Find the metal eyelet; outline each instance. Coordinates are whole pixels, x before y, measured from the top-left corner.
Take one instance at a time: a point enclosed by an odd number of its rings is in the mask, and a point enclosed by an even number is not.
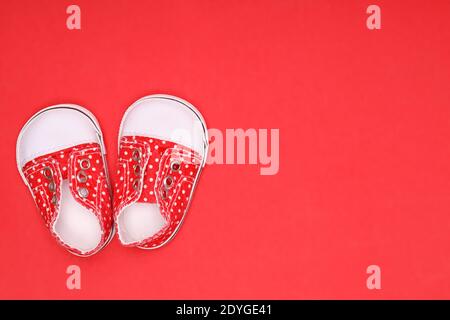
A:
[[[53,174],[51,168],[47,166],[43,168],[43,174],[45,178],[49,180],[53,180]]]
[[[174,160],[176,161],[171,162],[170,167],[171,171],[177,171],[181,168],[181,164],[178,160]]]
[[[134,164],[136,165],[133,165],[134,174],[138,176],[140,175],[141,171],[141,166],[138,164]]]
[[[135,179],[132,184],[133,189],[136,191],[138,191],[140,186],[140,181],[137,179]]]
[[[161,193],[161,197],[164,201],[167,197],[167,191],[164,189],[162,189],[160,195]]]
[[[87,188],[81,187],[82,188],[78,188],[78,193],[80,197],[85,198],[89,195],[89,192]]]
[[[52,180],[48,185],[49,190],[52,192],[54,192],[56,189],[56,185]]]
[[[56,195],[53,195],[51,201],[52,204],[55,205],[57,204],[57,199]]]
[[[77,181],[81,183],[85,183],[87,181],[88,177],[87,173],[85,171],[81,170],[79,172],[78,170],[77,177]]]
[[[84,170],[88,170],[91,166],[90,160],[87,158],[83,159],[81,159],[80,162],[80,168]]]
[[[138,161],[141,159],[141,151],[139,149],[135,148],[134,150],[133,148],[132,155],[132,159],[137,162]]]
[[[164,178],[163,183],[164,187],[167,189],[171,188],[172,184],[173,184],[173,180],[172,176],[168,176]]]

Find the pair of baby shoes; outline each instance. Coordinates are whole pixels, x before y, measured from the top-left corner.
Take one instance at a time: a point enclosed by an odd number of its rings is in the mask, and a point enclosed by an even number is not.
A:
[[[166,95],[150,95],[137,101],[128,108],[122,119],[118,135],[119,152],[114,185],[110,185],[106,159],[106,151],[100,126],[93,114],[84,108],[73,104],[62,104],[49,107],[38,112],[25,124],[18,137],[16,149],[16,158],[19,172],[30,191],[47,227],[58,242],[70,252],[80,256],[89,256],[95,254],[110,242],[116,230],[120,241],[124,246],[152,249],[160,247],[172,239],[178,230],[186,214],[207,155],[208,141],[206,124],[198,110],[189,103],[177,97]]]

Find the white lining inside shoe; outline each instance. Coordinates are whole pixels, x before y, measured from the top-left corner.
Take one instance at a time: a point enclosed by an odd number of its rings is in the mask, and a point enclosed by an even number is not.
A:
[[[196,108],[187,102],[174,96],[164,95],[152,95],[143,98],[135,102],[125,113],[122,120],[119,135],[119,144],[122,136],[130,136],[137,135],[158,138],[162,140],[171,141],[189,147],[197,152],[206,160],[207,147],[208,143],[206,129],[206,125],[201,115]],[[129,205],[120,212],[118,216],[118,233],[120,241],[124,244],[128,244],[142,241],[158,233],[167,223],[156,204],[134,203]]]
[[[76,201],[70,192],[68,180],[64,180],[62,183],[61,194],[61,200],[60,211],[53,225],[53,230],[63,242],[71,247],[76,248],[82,252],[88,252],[93,250],[100,244],[102,232],[100,224],[96,216]]]
[[[160,213],[158,206],[156,204],[144,203],[134,203],[124,208],[118,218],[119,232],[120,238],[123,244],[128,244],[138,242],[148,238],[154,235],[162,229],[167,223],[167,222]]]
[[[83,143],[95,142],[100,144],[103,153],[105,153],[103,143],[102,136],[98,122],[89,111],[79,106],[70,104],[65,104],[47,108],[34,115],[22,129],[17,142],[16,153],[18,168],[24,181],[27,184],[22,172],[23,166],[29,161],[37,157]],[[70,191],[68,181],[64,180],[61,186],[61,194],[60,211],[52,227],[54,231],[65,244],[84,253],[91,251],[99,245],[102,235],[100,223],[96,215],[76,201]]]

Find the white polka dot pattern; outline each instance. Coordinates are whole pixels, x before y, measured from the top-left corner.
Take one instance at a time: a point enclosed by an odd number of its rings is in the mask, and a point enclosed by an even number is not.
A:
[[[161,213],[168,223],[155,235],[141,242],[129,244],[131,246],[137,246],[145,248],[157,247],[168,241],[178,229],[187,211],[196,181],[199,175],[202,158],[198,153],[184,146],[154,138],[138,136],[126,136],[121,139],[119,151],[119,156],[114,195],[114,213],[116,217],[122,211],[124,207],[134,202],[149,203],[156,203],[159,207]]]
[[[109,239],[112,231],[112,210],[111,199],[102,154],[98,143],[88,143],[79,145],[36,158],[26,163],[22,170],[36,204],[47,226],[51,231],[59,210],[61,194],[61,184],[62,180],[68,180],[71,193],[78,202],[96,215],[99,220],[102,231],[102,239],[98,247],[89,252],[81,252],[75,248],[71,248],[61,241],[57,235],[52,232],[60,244],[70,251],[79,255],[90,255],[101,249]]]

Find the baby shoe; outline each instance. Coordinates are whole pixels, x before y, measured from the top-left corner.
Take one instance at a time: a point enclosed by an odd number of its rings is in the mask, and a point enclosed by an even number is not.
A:
[[[123,116],[119,134],[119,153],[113,200],[115,222],[120,242],[126,246],[133,246],[144,249],[154,249],[162,246],[172,239],[178,230],[186,214],[202,169],[205,165],[208,143],[206,124],[198,110],[189,103],[177,97],[166,95],[150,95],[139,100],[130,106]]]
[[[106,153],[100,127],[95,117],[87,110],[79,106],[70,104],[61,104],[44,109],[37,113],[25,124],[18,137],[16,149],[16,158],[19,172],[32,195],[39,211],[51,233],[62,246],[75,255],[84,256],[89,256],[99,251],[110,241],[114,233],[112,219],[112,206],[105,157]]]

